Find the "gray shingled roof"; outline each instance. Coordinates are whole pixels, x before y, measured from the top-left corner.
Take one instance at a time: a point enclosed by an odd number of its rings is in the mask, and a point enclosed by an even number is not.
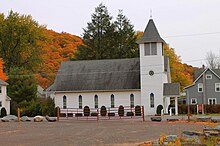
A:
[[[94,60],[76,61],[72,61],[62,62],[54,83],[50,88],[56,91],[70,91],[74,92],[78,91],[105,90],[111,90],[140,89],[140,62],[139,58],[134,58],[130,59],[123,59],[101,60]]]
[[[201,75],[204,70],[205,69],[198,69],[200,70],[195,70],[193,76],[193,80],[195,80]]]
[[[76,61],[72,61],[62,62],[54,83],[54,84],[50,86],[47,90],[60,91],[69,91],[73,92],[86,91],[93,91],[97,90],[106,91],[118,90],[135,89],[140,89],[140,62],[139,58],[132,58],[130,59],[123,59],[101,60],[94,60]],[[180,85],[177,83],[165,83],[163,91],[164,96],[174,95],[178,96],[180,93]],[[168,66],[168,58],[165,59],[165,68],[169,67]]]
[[[164,83],[163,90],[163,95],[166,96],[171,96],[171,95],[175,96],[179,96],[180,94],[180,84],[178,83]]]
[[[205,69],[198,69],[200,70],[195,70],[194,72],[193,79],[194,81],[203,73]],[[220,77],[220,69],[210,69],[214,72]]]
[[[144,43],[155,42],[159,42],[166,43],[160,36],[158,31],[154,23],[153,19],[150,19],[147,25],[143,35],[137,42],[139,44]]]
[[[8,84],[8,83],[0,79],[0,85],[7,86]]]

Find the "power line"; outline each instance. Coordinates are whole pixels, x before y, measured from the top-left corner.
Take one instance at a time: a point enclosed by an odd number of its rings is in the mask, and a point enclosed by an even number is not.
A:
[[[187,37],[198,36],[211,35],[220,34],[220,32],[205,32],[207,33],[202,33],[188,34],[177,35],[169,36],[165,36],[164,38],[178,37]]]

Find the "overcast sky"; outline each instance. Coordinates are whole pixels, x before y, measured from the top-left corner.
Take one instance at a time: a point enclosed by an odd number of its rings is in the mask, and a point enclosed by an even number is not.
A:
[[[10,10],[18,12],[21,14],[30,14],[37,21],[41,24],[47,25],[47,29],[52,29],[58,32],[67,32],[76,35],[82,36],[83,30],[91,19],[91,14],[94,13],[96,7],[102,2],[106,5],[111,15],[115,18],[118,14],[118,10],[122,9],[124,13],[130,20],[134,26],[135,30],[144,31],[145,28],[150,17],[150,11],[152,8],[152,14],[154,21],[161,36],[170,46],[175,49],[177,55],[181,56],[182,62],[195,66],[200,67],[205,63],[206,54],[211,50],[219,56],[220,50],[220,0],[77,0],[5,0],[0,0],[0,12],[7,15]]]

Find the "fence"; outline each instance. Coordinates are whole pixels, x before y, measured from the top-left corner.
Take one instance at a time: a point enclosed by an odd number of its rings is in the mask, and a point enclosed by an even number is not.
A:
[[[65,119],[84,120],[108,120],[127,119],[142,119],[144,122],[144,106],[138,106],[138,105],[134,107],[127,106],[123,106],[115,107],[114,108],[102,106],[101,108],[90,108],[87,106],[81,109],[77,108],[74,108],[60,109],[60,118]]]

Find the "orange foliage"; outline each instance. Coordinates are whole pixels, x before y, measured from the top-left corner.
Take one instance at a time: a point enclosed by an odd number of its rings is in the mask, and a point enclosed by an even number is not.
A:
[[[166,45],[164,47],[165,55],[169,57],[170,66],[171,74],[171,78],[172,82],[179,82],[181,87],[181,90],[183,90],[183,88],[191,84],[192,84],[193,80],[193,73],[196,68],[193,67],[186,64],[182,64],[181,61],[180,56],[177,56],[175,53],[174,49],[169,47],[170,46]]]
[[[9,79],[8,78],[4,72],[3,71],[3,65],[4,63],[2,58],[0,58],[0,79],[5,81],[5,80]]]
[[[39,72],[36,76],[39,85],[45,88],[52,84],[62,61],[66,61],[72,59],[70,58],[74,58],[74,53],[76,50],[78,45],[82,43],[82,39],[80,37],[63,32],[62,33],[58,33],[51,30],[46,30],[45,28],[46,39],[40,43],[42,47],[42,54],[43,63]]]

